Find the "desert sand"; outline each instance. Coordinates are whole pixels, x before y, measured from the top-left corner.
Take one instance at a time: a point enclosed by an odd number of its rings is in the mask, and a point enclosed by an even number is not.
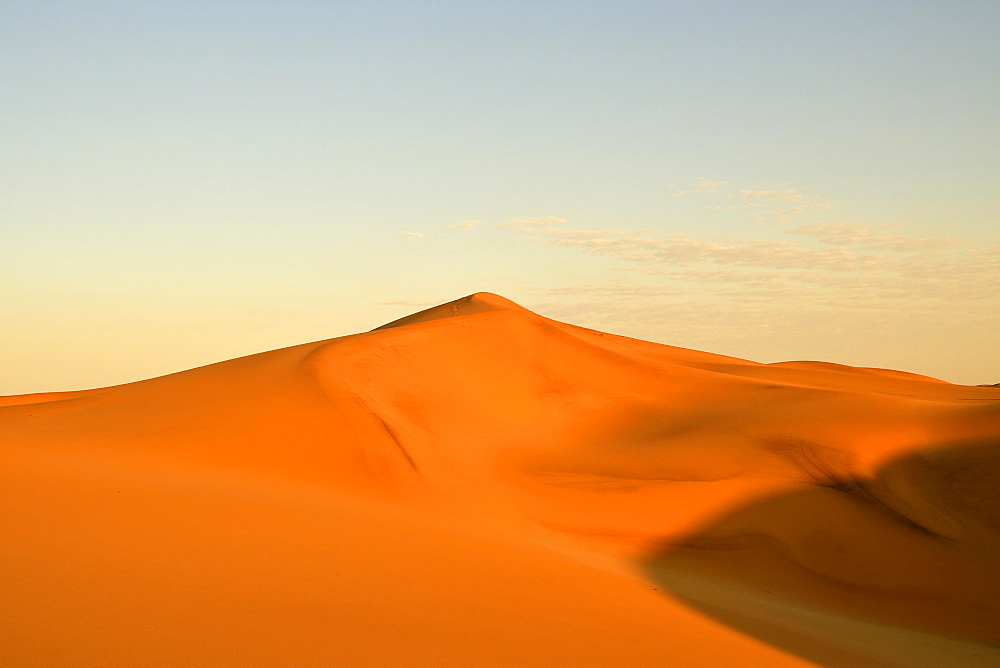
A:
[[[245,357],[149,380],[101,389],[0,398],[0,592],[0,662],[4,665],[298,665],[723,666],[727,665],[1000,666],[1000,388],[960,386],[913,374],[816,362],[760,363],[621,337],[553,321],[494,294],[478,293],[363,333]]]

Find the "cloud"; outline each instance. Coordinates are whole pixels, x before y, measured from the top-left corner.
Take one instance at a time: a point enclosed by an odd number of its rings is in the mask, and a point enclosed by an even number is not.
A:
[[[535,231],[553,227],[564,224],[566,220],[562,218],[548,216],[546,217],[520,218],[512,218],[497,224],[498,228],[508,229],[522,232],[531,231]]]
[[[701,238],[690,235],[665,235],[638,231],[576,229],[563,222],[529,225],[521,219],[505,227],[521,233],[528,241],[614,258],[646,282],[598,289],[587,287],[593,295],[673,296],[679,285],[719,300],[797,303],[810,308],[911,308],[925,311],[932,304],[954,304],[953,309],[980,310],[984,301],[997,301],[1000,294],[994,287],[1000,283],[1000,248],[976,241],[942,237],[921,237],[893,227],[821,222],[786,229],[787,238],[747,238],[719,235]]]
[[[447,226],[447,229],[466,231],[471,230],[482,224],[481,220],[470,219],[468,220],[462,220]]]
[[[876,253],[852,251],[840,248],[811,248],[791,240],[736,239],[730,238],[697,239],[681,235],[663,237],[645,236],[632,236],[620,230],[579,230],[561,227],[544,230],[539,240],[549,245],[578,248],[592,254],[613,256],[620,259],[644,263],[678,266],[690,266],[702,263],[772,269],[803,268],[822,269],[832,271],[861,271],[877,269],[885,264],[885,256]]]
[[[568,243],[577,241],[581,242],[610,243],[603,240],[609,237],[616,237],[626,235],[626,232],[619,230],[581,230],[565,228],[548,229],[546,233],[560,240]]]
[[[765,190],[744,189],[730,196],[741,200],[760,200],[776,202],[788,202],[799,201],[812,198],[809,196],[799,193],[797,189],[769,190]]]
[[[814,238],[823,243],[836,246],[856,246],[874,249],[902,252],[913,251],[926,251],[959,244],[959,240],[951,237],[929,236],[922,237],[898,231],[900,226],[885,226],[863,225],[829,222],[821,222],[789,228],[787,232]]]
[[[597,296],[626,296],[633,297],[637,296],[648,297],[678,296],[689,294],[688,290],[675,286],[671,287],[656,285],[640,285],[632,283],[614,282],[603,284],[594,283],[551,288],[544,291],[549,295],[582,295],[590,297]]]
[[[407,231],[403,231],[398,234],[405,239],[419,239],[425,237],[424,233]]]
[[[794,219],[813,211],[826,210],[834,208],[833,204],[821,202],[813,202],[793,207],[770,212],[775,223],[782,225],[788,225]]]
[[[690,188],[695,192],[703,193],[710,192],[717,192],[719,189],[728,184],[728,182],[722,181],[717,181],[701,180],[690,185]]]

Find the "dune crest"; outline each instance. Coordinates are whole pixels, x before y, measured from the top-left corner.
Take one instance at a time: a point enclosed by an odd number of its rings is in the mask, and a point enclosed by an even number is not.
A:
[[[602,333],[550,320],[495,294],[476,293],[359,334],[287,348],[98,391],[0,398],[0,429],[4,586],[9,603],[0,614],[5,664],[332,663],[562,665],[996,665],[1000,638],[1000,390],[960,386],[913,374],[814,362],[765,364]]]
[[[440,319],[507,310],[519,311],[525,313],[532,313],[514,302],[496,294],[485,292],[479,292],[453,301],[426,309],[383,325],[378,327],[374,331],[422,323]]]

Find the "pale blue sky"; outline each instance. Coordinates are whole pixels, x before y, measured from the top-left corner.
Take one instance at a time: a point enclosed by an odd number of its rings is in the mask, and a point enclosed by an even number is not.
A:
[[[544,314],[629,335],[765,361],[804,358],[900,368],[959,382],[1000,382],[1000,357],[994,334],[1000,327],[1000,149],[1000,4],[993,2],[43,2],[5,2],[0,10],[0,294],[0,393],[68,389],[128,381],[263,350],[368,329],[418,308],[477,290],[496,291]]]

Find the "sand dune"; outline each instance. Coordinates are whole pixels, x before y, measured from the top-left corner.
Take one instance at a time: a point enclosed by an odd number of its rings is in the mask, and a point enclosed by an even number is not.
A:
[[[631,339],[552,321],[493,294],[479,293],[359,334],[255,355],[127,385],[76,392],[0,398],[2,591],[0,661],[7,665],[810,665],[998,665],[1000,652],[1000,388],[959,386],[913,374],[816,362],[765,364]]]

